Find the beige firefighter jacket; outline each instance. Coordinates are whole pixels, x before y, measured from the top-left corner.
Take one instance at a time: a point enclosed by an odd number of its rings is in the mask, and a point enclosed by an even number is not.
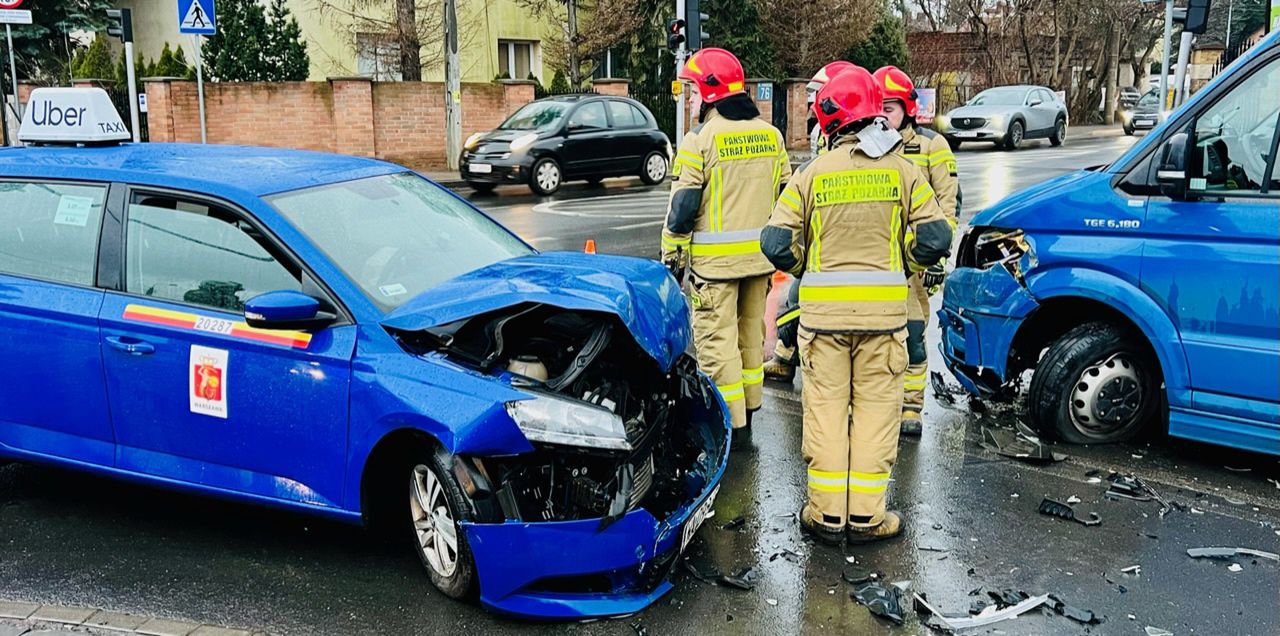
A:
[[[900,131],[904,142],[899,148],[900,154],[924,171],[934,191],[939,204],[954,230],[961,205],[961,196],[955,157],[949,145],[943,136],[929,129],[921,128],[911,125]]]
[[[705,121],[684,136],[674,162],[678,179],[673,188],[662,238],[662,250],[664,261],[674,252],[683,251],[691,256],[691,269],[698,277],[709,280],[732,280],[768,274],[775,270],[760,250],[759,235],[770,214],[782,183],[792,174],[783,136],[777,129],[760,119],[730,120],[713,110],[708,112]]]
[[[895,150],[876,159],[857,149],[857,135],[846,135],[829,152],[812,160],[795,174],[781,194],[761,238],[763,252],[777,268],[800,276],[801,325],[810,331],[830,333],[891,333],[907,326],[907,274],[921,271],[943,258],[949,250],[953,232],[924,173]]]

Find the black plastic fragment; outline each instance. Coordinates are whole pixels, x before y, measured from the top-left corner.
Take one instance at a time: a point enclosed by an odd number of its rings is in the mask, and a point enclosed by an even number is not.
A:
[[[988,596],[995,600],[1000,609],[1007,607],[1016,605],[1031,597],[1024,592],[1007,588],[998,592],[989,591]]]
[[[885,578],[883,573],[850,565],[847,565],[843,568],[841,577],[847,583],[854,585],[858,585],[872,581],[881,581]]]
[[[970,615],[977,615],[993,604],[991,602],[983,599],[978,599],[973,601],[972,601],[968,610]]]
[[[1101,524],[1101,518],[1095,513],[1089,513],[1089,518],[1085,519],[1078,517],[1074,509],[1070,505],[1048,498],[1042,500],[1038,510],[1042,514],[1053,516],[1072,521],[1078,522],[1086,526],[1096,526]]]
[[[721,575],[717,580],[721,585],[747,591],[754,589],[755,585],[755,574],[753,568],[748,567],[733,575]]]
[[[686,558],[681,563],[682,568],[688,573],[696,579],[705,583],[714,584],[718,575],[719,574],[713,571],[709,576],[704,574]]]
[[[745,517],[740,515],[720,526],[721,530],[734,531],[740,531],[745,525],[746,520]]]
[[[891,621],[896,624],[901,624],[905,621],[901,600],[902,591],[898,587],[877,582],[869,582],[858,587],[850,593],[851,598],[868,608],[871,613]]]
[[[983,427],[983,445],[1000,455],[1031,463],[1061,462],[1067,458],[1066,454],[1052,452],[1049,447],[1037,438],[1020,430],[1016,431],[991,427]]]

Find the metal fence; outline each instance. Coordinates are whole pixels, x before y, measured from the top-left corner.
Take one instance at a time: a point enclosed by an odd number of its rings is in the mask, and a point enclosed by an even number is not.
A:
[[[665,133],[675,146],[681,141],[675,138],[676,130],[676,117],[677,105],[669,90],[646,89],[633,84],[630,88],[629,96],[644,105],[653,115],[661,131]]]

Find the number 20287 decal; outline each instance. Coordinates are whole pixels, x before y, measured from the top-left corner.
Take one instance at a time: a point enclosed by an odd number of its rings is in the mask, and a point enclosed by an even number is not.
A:
[[[241,322],[136,304],[128,304],[124,311],[123,318],[130,321],[141,322],[228,336],[233,338],[256,341],[302,349],[308,348],[312,337],[308,332],[258,329]]]

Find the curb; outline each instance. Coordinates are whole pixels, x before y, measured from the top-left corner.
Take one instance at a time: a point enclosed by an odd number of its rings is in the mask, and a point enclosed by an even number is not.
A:
[[[118,636],[122,634],[132,634],[144,636],[266,636],[266,631],[235,628],[117,612],[97,608],[50,605],[28,602],[0,600],[0,636],[42,635],[57,636],[79,634],[89,634],[99,636]]]

